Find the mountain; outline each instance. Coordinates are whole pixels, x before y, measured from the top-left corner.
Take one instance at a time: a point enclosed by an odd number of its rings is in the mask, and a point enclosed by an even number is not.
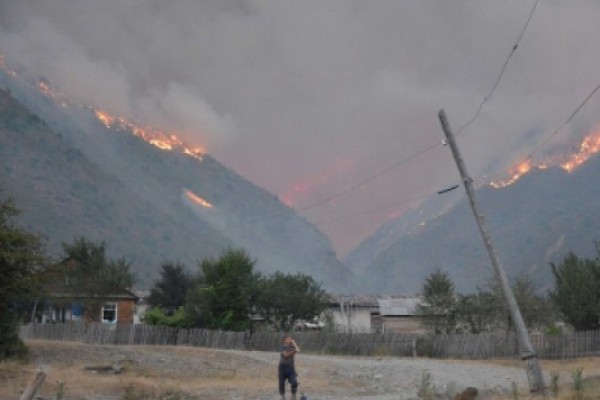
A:
[[[92,109],[59,102],[44,95],[33,86],[0,70],[0,128],[0,188],[2,197],[11,196],[22,211],[20,222],[23,227],[44,237],[50,254],[56,257],[61,256],[61,243],[83,236],[89,239],[106,241],[110,257],[123,257],[131,261],[139,279],[139,287],[148,287],[156,277],[163,261],[180,261],[194,270],[198,260],[218,256],[224,249],[242,247],[255,259],[257,270],[267,274],[277,271],[309,274],[327,290],[338,292],[353,291],[353,275],[336,257],[328,239],[304,218],[282,203],[278,198],[227,168],[208,154],[199,158],[173,151],[165,151],[132,134],[129,128],[117,127],[108,128],[99,121]]]
[[[600,156],[595,156],[570,174],[558,167],[532,171],[510,186],[500,189],[485,186],[476,190],[476,198],[500,260],[510,279],[526,272],[534,278],[542,290],[552,287],[554,282],[549,263],[560,263],[569,250],[582,257],[596,257],[595,242],[600,240],[600,175]],[[459,188],[456,197],[445,203],[436,198],[402,217],[383,226],[359,246],[345,261],[363,283],[362,290],[398,293],[417,293],[422,286],[424,278],[437,268],[447,272],[454,282],[458,291],[468,293],[483,285],[492,275],[491,263],[463,189]]]

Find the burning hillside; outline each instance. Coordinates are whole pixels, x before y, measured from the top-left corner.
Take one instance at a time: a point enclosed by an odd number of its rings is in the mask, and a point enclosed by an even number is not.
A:
[[[552,166],[558,165],[564,170],[571,173],[597,153],[600,152],[600,127],[597,127],[585,136],[577,148],[572,152],[547,158],[541,162],[534,163],[530,157],[526,160],[509,169],[507,174],[508,178],[501,180],[491,182],[490,185],[495,188],[502,188],[511,185],[533,169],[537,169],[542,170]]]
[[[176,132],[169,132],[153,127],[128,120],[121,116],[112,115],[105,111],[95,107],[89,106],[95,116],[102,124],[108,128],[112,128],[129,132],[158,148],[163,150],[180,152],[201,161],[206,150],[199,146],[191,146],[183,141]],[[35,84],[37,90],[63,108],[73,106],[68,95],[52,87],[50,83],[44,78],[39,78]],[[0,54],[0,68],[13,78],[25,82],[26,80],[22,78],[12,69],[8,67],[2,54]]]
[[[92,109],[97,119],[108,128],[113,128],[128,131],[154,146],[167,151],[176,151],[192,157],[200,161],[205,153],[204,149],[200,147],[192,147],[183,142],[176,133],[169,133],[149,126],[145,126],[133,123],[120,116],[114,116],[104,111],[93,108]]]

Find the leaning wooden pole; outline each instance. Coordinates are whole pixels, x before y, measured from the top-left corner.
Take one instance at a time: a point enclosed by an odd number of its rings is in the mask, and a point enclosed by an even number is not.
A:
[[[531,344],[526,326],[505,272],[500,262],[496,252],[491,242],[491,238],[486,229],[483,219],[476,202],[472,181],[468,174],[451,129],[449,125],[445,111],[441,109],[438,115],[444,132],[461,176],[469,201],[471,207],[490,258],[497,279],[499,283],[506,303],[509,309],[511,317],[516,329],[519,341],[519,351],[522,359],[527,362],[527,374],[531,393],[545,394],[545,387],[543,375],[538,360],[537,355]]]
[[[18,400],[32,400],[43,383],[45,379],[46,375],[42,370],[39,370],[33,380],[29,384]]]

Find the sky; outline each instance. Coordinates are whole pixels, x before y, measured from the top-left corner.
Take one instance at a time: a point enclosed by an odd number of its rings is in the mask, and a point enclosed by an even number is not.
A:
[[[496,1],[466,0],[373,1],[331,0],[263,1],[241,0],[206,1],[114,0],[91,1],[59,0],[0,0],[0,52],[10,64],[23,67],[80,101],[137,121],[174,131],[191,144],[200,145],[221,162],[292,206],[326,233],[341,258],[384,223],[437,192],[460,182],[449,148],[440,144],[444,136],[436,113],[443,107],[455,132],[472,119],[500,76],[492,96],[488,97],[477,118],[457,138],[470,175],[475,177],[496,176],[548,140],[534,156],[567,149],[600,124],[600,96],[594,96],[564,128],[554,133],[600,81],[600,2],[593,0],[512,0]],[[522,31],[518,46],[500,73]]]

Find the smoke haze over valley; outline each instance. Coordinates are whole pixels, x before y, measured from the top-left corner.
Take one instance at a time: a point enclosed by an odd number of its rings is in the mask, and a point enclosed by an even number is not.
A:
[[[26,69],[84,104],[176,133],[192,145],[203,147],[210,155],[300,211],[330,237],[338,256],[346,255],[381,224],[400,215],[436,191],[458,183],[456,170],[447,148],[435,145],[443,138],[435,113],[445,107],[456,130],[471,119],[492,88],[535,3],[536,9],[492,97],[486,103],[477,121],[460,136],[461,147],[472,176],[491,176],[507,170],[542,143],[598,83],[600,25],[596,24],[600,3],[590,0],[525,2],[518,0],[488,3],[449,1],[389,2],[333,1],[282,2],[272,1],[178,2],[174,3],[127,1],[77,2],[62,0],[50,2],[32,0],[0,3],[0,52],[15,70]],[[598,124],[599,99],[594,96],[576,117],[535,154],[542,159],[548,153],[567,151]],[[363,185],[359,184],[431,146],[435,147]],[[358,185],[343,196],[309,207]]]

